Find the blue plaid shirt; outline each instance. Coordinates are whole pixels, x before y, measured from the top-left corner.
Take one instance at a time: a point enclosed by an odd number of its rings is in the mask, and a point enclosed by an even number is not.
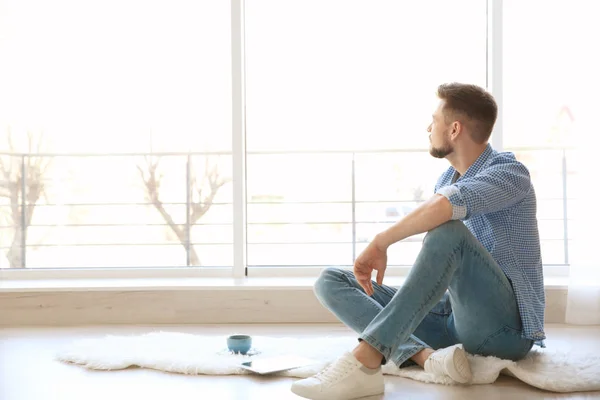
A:
[[[455,180],[456,171],[452,166],[440,177],[435,187],[435,192],[448,198],[453,208],[452,220],[461,220],[489,252],[511,281],[521,315],[524,337],[533,340],[540,346],[544,346],[544,321],[545,299],[543,273],[539,235],[536,214],[536,198],[528,169],[509,152],[498,153],[488,144],[484,151],[464,175]]]

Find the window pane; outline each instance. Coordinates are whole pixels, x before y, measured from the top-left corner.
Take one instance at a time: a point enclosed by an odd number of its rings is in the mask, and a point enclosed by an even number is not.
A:
[[[90,246],[85,245],[71,246],[28,246],[27,264],[31,264],[32,268],[71,268],[94,267],[102,268],[111,267],[169,267],[186,265],[186,256],[183,247],[178,244],[150,244],[146,245],[120,245],[112,246],[108,245]],[[202,266],[228,267],[232,265],[232,249],[230,245],[207,245],[201,244],[194,247]],[[113,257],[107,257],[107,253],[114,255]]]
[[[543,263],[546,265],[565,265],[565,249],[563,240],[541,240],[541,250]],[[572,240],[567,243],[568,246],[572,246]]]
[[[348,223],[352,221],[352,206],[350,202],[319,203],[313,204],[298,202],[293,203],[249,203],[247,207],[248,211],[248,225],[275,223],[279,224],[288,223],[307,223],[311,222],[326,223]]]
[[[478,0],[431,0],[407,3],[394,0],[313,0],[303,1],[277,0],[247,0],[246,7],[247,146],[249,150],[347,149],[428,147],[426,128],[431,118],[437,85],[447,81],[463,81],[486,86],[486,2]]]
[[[152,144],[154,151],[217,150],[229,151],[231,147],[231,100],[230,3],[226,1],[161,0],[157,1],[127,0],[82,1],[72,0],[3,0],[0,12],[0,110],[0,132],[3,137],[9,125],[16,136],[28,131],[42,134],[48,146],[55,152],[130,152],[149,151]]]
[[[322,243],[318,244],[248,244],[248,266],[320,266],[343,265],[352,265],[352,244],[328,243]]]
[[[250,154],[247,159],[247,189],[248,193],[247,217],[248,265],[296,266],[301,265],[348,265],[352,263],[352,154]]]
[[[23,257],[16,254],[22,254],[22,248],[18,237],[15,237],[15,229],[14,225],[8,225],[8,223],[12,224],[12,222],[7,222],[7,225],[4,224],[0,225],[0,243],[1,253],[0,260],[0,268],[8,268],[11,266],[9,260],[11,259],[18,260],[18,264],[14,265],[16,266],[20,265],[20,259],[16,257]],[[3,217],[10,214],[9,207],[3,206],[0,209],[1,215],[3,218],[3,222],[7,220]]]
[[[516,152],[518,157],[530,168],[538,197],[538,216],[540,220],[540,234],[543,239],[561,239],[557,242],[542,240],[543,263],[587,262],[595,257],[590,251],[594,245],[580,243],[590,222],[589,205],[582,203],[589,195],[590,182],[594,177],[595,161],[583,169],[581,162],[595,157],[598,139],[596,100],[599,87],[597,78],[600,62],[593,49],[597,47],[596,38],[600,36],[600,26],[596,23],[597,7],[596,2],[584,0],[528,1],[505,0],[503,37],[504,101],[503,138],[505,147]],[[564,248],[564,227],[565,209],[570,250],[567,259]],[[552,224],[544,218],[561,218]],[[534,150],[540,147],[549,147],[557,150]],[[576,261],[574,257],[573,245],[578,247]],[[523,147],[533,149],[524,152]]]
[[[13,187],[0,192],[0,207],[2,222],[0,267],[20,267],[25,261],[20,247],[23,224],[28,228],[26,260],[27,267],[185,266],[188,247],[192,265],[232,266],[231,111],[231,28],[230,2],[181,0],[145,2],[140,0],[77,1],[73,0],[1,0],[0,11],[0,153],[27,153],[26,159],[1,155],[4,165],[12,171],[8,181]],[[23,218],[19,210],[8,207],[11,194],[21,203],[23,173],[30,217]],[[153,152],[152,157],[130,155]],[[157,155],[168,152],[182,155]]]
[[[435,186],[440,174],[449,167],[447,161],[433,158],[427,151],[409,152],[399,150],[395,152],[357,154],[355,163],[356,195],[357,202],[367,201],[371,202],[390,201],[402,202],[402,214],[409,211],[421,202],[433,195]]]
[[[247,159],[247,198],[249,203],[262,202],[275,203],[298,202],[339,202],[352,200],[352,154],[267,154],[250,154]],[[251,214],[253,210],[249,210],[248,220],[257,217]]]
[[[427,129],[435,103],[435,89],[443,82],[457,80],[485,85],[486,61],[486,3],[477,1],[425,1],[407,5],[396,1],[344,1],[336,0],[295,2],[287,0],[246,0],[246,75],[248,174],[248,256],[250,265],[351,265],[353,261],[353,238],[361,242],[379,228],[371,222],[396,220],[433,192],[436,179],[447,165],[437,164],[428,153],[362,153],[371,149],[429,148]],[[445,26],[449,19],[465,21],[449,31]],[[454,45],[446,46],[439,41],[442,35]],[[399,258],[398,263],[412,257],[413,251]],[[451,58],[451,64],[439,61]],[[461,53],[458,59],[451,55]]]
[[[64,267],[66,258],[69,265],[81,267],[130,265],[134,261],[126,262],[122,259],[128,253],[152,246],[157,246],[151,253],[156,254],[163,249],[165,256],[156,256],[151,265],[186,265],[186,252],[189,246],[191,265],[209,265],[204,259],[211,259],[211,265],[232,265],[232,221],[230,156],[171,156],[146,158],[123,156],[27,156],[25,165],[28,194],[40,194],[38,199],[27,197],[32,218],[24,220],[27,227],[27,244],[26,265],[30,267]],[[2,244],[5,261],[2,265],[17,267],[22,261],[21,242],[13,242],[20,234],[23,221],[19,210],[8,206],[6,200],[0,209],[9,229],[2,229]],[[82,256],[81,249],[91,246],[105,248],[93,260],[88,256]],[[35,174],[26,172],[35,169],[45,164],[48,176],[37,179]],[[138,267],[149,266],[140,254]],[[209,252],[214,251],[226,258],[217,259]],[[189,205],[186,178],[189,169]],[[65,254],[58,257],[61,250]]]
[[[594,117],[597,92],[591,88],[598,88],[595,83],[599,62],[595,52],[589,50],[597,47],[596,38],[600,36],[600,27],[596,22],[597,2],[586,0],[560,0],[556,1],[536,0],[521,1],[517,0],[504,0],[503,56],[504,80],[504,142],[507,147],[537,146],[576,146],[583,139],[588,127],[580,122]]]
[[[414,208],[415,202],[409,201],[366,201],[356,203],[356,221],[359,223],[393,223],[410,212]]]
[[[351,243],[352,239],[352,223],[346,223],[329,224],[325,223],[313,223],[279,224],[276,223],[272,224],[253,224],[248,226],[248,243],[253,244],[270,244],[293,243],[305,244],[306,243],[334,243],[338,242],[347,243]]]

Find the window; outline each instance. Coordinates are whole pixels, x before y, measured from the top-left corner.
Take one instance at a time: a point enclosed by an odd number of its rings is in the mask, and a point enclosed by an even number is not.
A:
[[[600,35],[600,29],[593,19],[597,11],[596,3],[584,0],[568,1],[528,1],[504,0],[503,57],[504,100],[503,137],[504,147],[514,152],[530,169],[538,197],[538,214],[544,265],[567,265],[573,262],[572,252],[577,237],[584,233],[584,212],[581,208],[581,199],[587,195],[584,191],[588,185],[582,185],[580,160],[582,145],[591,139],[597,93],[596,75],[600,66],[592,49],[596,47],[595,39]],[[578,254],[579,259],[593,259],[592,254]]]
[[[432,193],[437,177],[447,165],[433,161],[428,152],[428,135],[426,131],[436,99],[435,90],[444,81],[467,81],[486,86],[486,3],[481,1],[429,1],[407,4],[396,1],[329,1],[246,0],[246,66],[248,210],[248,265],[254,266],[352,265],[354,258],[375,234]],[[395,247],[390,264],[411,265],[420,246],[419,239]]]
[[[184,0],[147,2],[138,0],[79,1],[71,0],[0,0],[0,152],[4,153],[0,170],[0,226],[0,267],[57,268],[65,267],[232,266],[231,121],[231,29],[230,4],[226,1],[196,1]]]
[[[397,221],[430,195],[447,162],[430,157],[427,129],[436,102],[435,89],[442,82],[502,83],[500,126],[493,135],[530,168],[539,200],[538,213],[545,265],[567,266],[577,258],[593,258],[582,242],[586,192],[595,167],[581,151],[597,148],[594,135],[598,61],[593,50],[600,35],[593,1],[429,0],[408,4],[394,0],[310,0],[154,1],[0,0],[0,268],[84,269],[90,267],[157,267],[160,273],[187,266],[186,271],[220,270],[240,277],[247,266],[247,274],[314,273],[313,267],[334,265],[349,267],[374,235]],[[421,246],[422,236],[408,239],[390,249],[389,264],[399,272],[410,268]],[[501,65],[488,65],[488,55],[500,54]],[[500,41],[487,17],[502,27]],[[232,130],[243,120],[245,137]],[[243,11],[243,39],[236,18]],[[488,46],[489,40],[503,45],[501,50]],[[244,144],[246,157],[236,158]],[[503,5],[502,17],[492,11]]]

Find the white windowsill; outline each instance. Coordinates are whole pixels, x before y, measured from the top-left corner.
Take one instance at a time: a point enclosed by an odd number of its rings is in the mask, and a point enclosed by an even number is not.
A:
[[[0,281],[0,293],[21,292],[41,292],[80,291],[145,291],[178,290],[278,290],[311,290],[317,277],[252,277],[241,279],[214,277],[193,277],[189,278],[103,278],[71,279],[10,279]],[[569,279],[565,277],[546,277],[545,282],[545,288],[553,290],[563,290],[568,288]],[[384,284],[396,287],[401,286],[405,278],[392,276],[384,279]]]

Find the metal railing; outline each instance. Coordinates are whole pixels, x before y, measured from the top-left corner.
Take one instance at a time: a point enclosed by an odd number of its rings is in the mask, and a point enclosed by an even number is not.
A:
[[[202,223],[201,221],[192,221],[194,202],[193,186],[197,177],[194,176],[193,161],[195,157],[215,157],[224,156],[231,157],[232,152],[162,152],[158,153],[69,154],[57,153],[0,153],[2,159],[12,158],[13,170],[7,174],[6,161],[0,171],[0,190],[11,191],[12,202],[16,196],[19,200],[20,215],[18,219],[21,226],[12,226],[13,230],[20,233],[20,246],[22,267],[27,266],[27,231],[29,227],[49,227],[53,225],[37,225],[27,220],[27,211],[29,207],[57,206],[57,202],[38,205],[28,202],[31,185],[37,182],[31,182],[32,159],[81,158],[88,159],[94,157],[123,157],[132,159],[142,157],[176,157],[184,160],[185,168],[181,173],[185,176],[185,202],[166,202],[161,204],[168,206],[185,206],[185,221],[182,225],[184,230],[184,239],[182,243],[173,243],[173,245],[183,245],[185,251],[186,265],[193,265],[192,258],[193,246],[199,244],[192,241],[191,228],[195,225],[229,225],[229,222]],[[384,220],[358,220],[356,206],[360,204],[415,202],[415,200],[397,199],[362,201],[357,198],[357,155],[365,154],[372,155],[412,153],[427,153],[425,149],[386,149],[380,150],[348,151],[344,150],[318,151],[273,151],[247,152],[248,156],[289,155],[344,155],[350,162],[348,170],[351,192],[345,195],[350,200],[284,201],[246,201],[247,206],[264,204],[275,205],[285,204],[289,205],[316,204],[351,204],[350,220],[338,221],[283,221],[247,222],[246,227],[253,225],[266,225],[351,224],[351,238],[347,241],[333,242],[337,244],[352,244],[352,261],[357,257],[357,244],[363,242],[357,239],[357,224],[395,223],[395,219]],[[564,265],[569,265],[569,244],[568,193],[567,189],[568,177],[566,148],[520,148],[511,151],[534,152],[555,151],[561,154],[560,172],[562,177],[562,206],[564,261]],[[137,206],[149,206],[156,205],[151,201],[145,202],[87,203],[60,203],[64,206],[110,206],[114,205]],[[52,246],[124,246],[133,245],[138,246],[146,244],[119,242],[120,243],[68,244],[39,244],[35,247]],[[171,226],[166,223],[116,224],[61,224],[64,226]],[[247,240],[244,246],[256,244],[266,245],[315,244],[315,242],[255,242]],[[232,202],[212,202],[211,205],[232,205]],[[0,209],[10,206],[6,201],[0,204]],[[147,245],[163,245],[167,243],[147,243]],[[209,243],[234,245],[238,243]],[[7,247],[2,245],[1,250],[6,251]],[[19,172],[13,171],[18,164]],[[537,202],[546,200],[541,196]]]

